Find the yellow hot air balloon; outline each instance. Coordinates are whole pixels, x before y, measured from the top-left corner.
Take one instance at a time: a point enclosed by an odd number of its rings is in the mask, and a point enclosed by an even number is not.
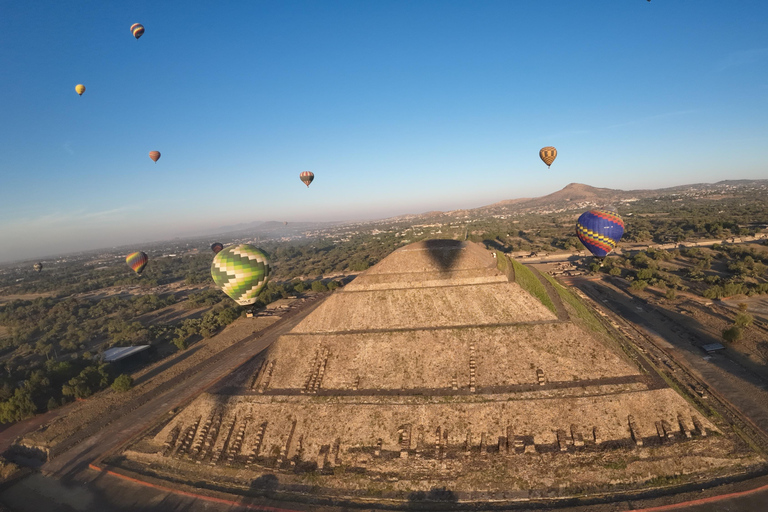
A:
[[[549,167],[553,162],[557,156],[557,151],[555,147],[549,146],[541,149],[539,153],[540,157],[545,164]]]
[[[77,85],[76,85],[75,89],[78,94],[78,95],[82,96],[86,89],[84,85],[80,84],[79,84]]]

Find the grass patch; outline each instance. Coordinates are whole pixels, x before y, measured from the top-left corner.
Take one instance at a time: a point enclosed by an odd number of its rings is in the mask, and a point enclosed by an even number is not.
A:
[[[541,274],[549,281],[558,293],[562,301],[570,305],[575,312],[577,317],[580,318],[592,331],[608,335],[608,333],[603,324],[578,297],[569,290],[556,281],[555,278],[545,273]]]
[[[509,259],[513,269],[516,283],[518,284],[527,292],[538,299],[546,307],[556,314],[556,307],[547,293],[545,287],[534,274],[531,270],[513,259]]]
[[[609,462],[602,464],[603,467],[607,469],[616,470],[623,470],[627,468],[627,462],[622,460],[623,461],[617,461]]]
[[[499,251],[495,251],[497,265],[497,269],[506,275],[509,280],[512,281],[514,280],[514,275],[511,263],[509,258],[507,258],[505,254]]]

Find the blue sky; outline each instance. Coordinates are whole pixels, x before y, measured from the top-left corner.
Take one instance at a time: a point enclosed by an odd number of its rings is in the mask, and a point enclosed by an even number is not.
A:
[[[349,220],[479,206],[504,199],[544,195],[573,182],[612,188],[650,188],[727,179],[768,177],[765,156],[768,139],[768,2],[706,0],[504,1],[252,1],[0,2],[3,24],[0,49],[0,261],[189,235],[218,226],[261,220]],[[538,158],[539,147],[554,144],[560,152],[550,171]],[[304,170],[314,171],[316,180],[308,190],[297,177]],[[128,29],[139,21],[147,30],[137,42]],[[156,165],[147,156],[152,149],[163,153]],[[88,89],[80,98],[73,87],[80,82]]]

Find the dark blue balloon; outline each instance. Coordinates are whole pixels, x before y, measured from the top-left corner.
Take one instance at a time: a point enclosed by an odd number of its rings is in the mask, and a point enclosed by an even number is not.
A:
[[[624,223],[617,213],[611,211],[599,210],[591,210],[582,214],[577,221],[577,235],[580,240],[595,257],[603,258],[616,247],[624,232]]]

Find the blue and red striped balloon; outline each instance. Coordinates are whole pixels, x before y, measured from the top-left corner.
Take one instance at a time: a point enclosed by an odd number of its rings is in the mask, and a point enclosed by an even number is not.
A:
[[[616,212],[603,210],[590,210],[582,214],[577,221],[577,235],[580,240],[593,255],[599,258],[603,258],[616,247],[624,232],[624,222]]]

